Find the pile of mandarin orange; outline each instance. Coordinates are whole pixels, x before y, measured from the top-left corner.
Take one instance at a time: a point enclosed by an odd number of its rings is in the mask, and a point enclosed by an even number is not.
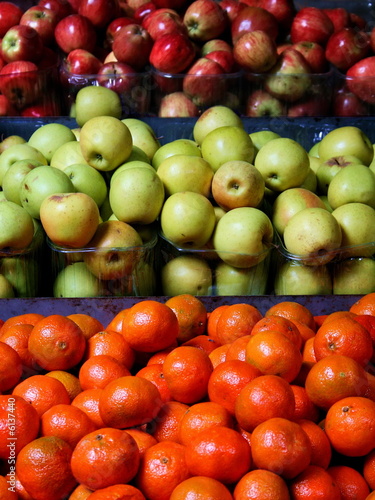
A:
[[[294,301],[282,301],[272,306],[263,314],[254,306],[246,302],[219,306],[209,312],[197,296],[179,295],[160,302],[146,298],[117,313],[107,326],[86,313],[69,315],[25,313],[0,322],[0,499],[5,500],[217,500],[375,500],[375,292],[358,298],[348,310],[340,310],[315,317],[306,306]]]

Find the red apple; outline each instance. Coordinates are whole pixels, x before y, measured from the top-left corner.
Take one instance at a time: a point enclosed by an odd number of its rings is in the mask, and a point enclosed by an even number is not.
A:
[[[36,62],[40,60],[42,56],[44,47],[42,39],[38,32],[32,27],[19,24],[9,29],[4,36],[1,43],[1,52],[3,60],[7,63],[20,60],[27,61]]]
[[[348,27],[335,32],[332,34],[327,43],[325,52],[326,58],[329,62],[341,71],[346,71],[354,64],[367,56],[370,51],[370,36],[365,32],[352,27]]]
[[[224,69],[216,62],[205,57],[197,59],[189,69],[186,74],[183,80],[183,90],[198,107],[206,106],[210,106],[217,102],[222,101],[226,91],[227,85],[226,79],[222,78],[224,74]]]
[[[269,12],[259,7],[247,6],[240,11],[231,24],[231,35],[233,44],[245,33],[257,30],[264,31],[275,41],[279,33],[279,26],[275,17]]]
[[[184,8],[188,2],[188,0],[153,0],[157,8],[170,8],[179,11],[183,10],[183,6]]]
[[[375,26],[370,32],[370,45],[372,52],[374,52],[375,54]]]
[[[149,58],[153,44],[153,40],[147,30],[140,25],[134,23],[124,27],[118,32],[113,42],[112,49],[115,56],[118,61],[128,64],[137,70],[142,70],[149,61]]]
[[[105,38],[106,46],[110,48],[112,47],[113,41],[117,34],[120,30],[121,28],[129,25],[130,24],[134,24],[135,20],[131,17],[121,16],[123,17],[118,17],[112,20],[107,27],[106,30]]]
[[[233,53],[225,50],[218,50],[210,52],[203,57],[205,57],[214,61],[218,63],[224,69],[225,73],[231,73],[237,70],[237,65]]]
[[[48,8],[54,12],[58,18],[58,20],[61,20],[62,18],[67,16],[73,13],[73,10],[71,5],[68,0],[40,0],[37,4],[38,6]]]
[[[178,32],[174,32],[160,37],[154,42],[149,59],[152,66],[160,72],[174,74],[183,73],[192,63],[196,56],[196,50],[191,40],[185,35]]]
[[[226,13],[222,8],[219,3],[214,0],[194,0],[187,8],[183,16],[183,22],[187,28],[189,37],[194,41],[198,41],[203,43],[209,40],[220,37],[224,32],[229,24],[229,20]]]
[[[244,34],[235,41],[233,51],[234,58],[238,65],[244,69],[252,73],[264,73],[270,70],[276,63],[278,59],[276,44],[273,38],[268,35],[265,31],[259,30],[255,30]]]
[[[55,28],[59,19],[58,14],[54,11],[46,7],[37,5],[31,7],[25,11],[20,20],[20,24],[29,26],[35,29],[39,34],[42,39],[44,45],[50,46],[55,40],[54,33]]]
[[[94,75],[98,72],[102,65],[102,62],[93,54],[89,52],[84,49],[73,49],[66,57],[65,62],[65,66],[67,71],[73,74],[88,75]]]
[[[289,31],[291,24],[295,14],[295,9],[294,4],[292,0],[242,0],[245,4],[252,6],[261,7],[269,12],[274,15],[278,22],[281,30],[285,33]]]
[[[0,116],[16,116],[19,114],[15,107],[14,107],[5,95],[0,94]]]
[[[183,92],[173,92],[166,95],[161,99],[158,110],[158,116],[162,118],[196,117],[200,116],[199,115],[199,109],[187,95]]]
[[[44,46],[43,54],[41,58],[37,63],[38,68],[39,70],[43,70],[53,68],[58,68],[60,62],[60,58],[58,53],[50,47],[46,46]]]
[[[141,24],[147,16],[156,10],[158,9],[153,1],[149,1],[139,6],[135,11],[133,16],[136,23]]]
[[[26,107],[21,112],[21,117],[41,118],[51,116],[58,116],[61,114],[61,110],[55,101],[54,103],[38,104]]]
[[[79,4],[78,10],[78,14],[82,15],[89,19],[95,28],[101,29],[105,29],[111,21],[120,15],[120,9],[119,5],[118,0],[81,0]]]
[[[55,29],[55,39],[57,44],[62,51],[67,54],[73,50],[79,48],[84,49],[92,53],[97,43],[97,33],[91,21],[86,17],[76,13],[77,14],[72,14],[65,17],[58,22]]]
[[[226,11],[229,22],[232,23],[235,18],[238,14],[246,5],[244,2],[236,0],[220,0],[219,3],[222,9]]]
[[[302,41],[309,41],[318,43],[324,47],[334,29],[332,21],[324,11],[316,7],[304,7],[296,14],[292,22],[290,33],[292,43],[296,43]]]
[[[187,29],[180,15],[176,13],[167,12],[163,11],[159,13],[157,9],[152,15],[148,16],[143,25],[150,35],[153,40],[155,40],[162,35],[178,31],[186,35],[188,34]]]
[[[3,1],[5,2],[0,2],[0,40],[9,29],[15,25],[19,24],[19,22],[23,14],[23,10],[19,6],[12,2]]]
[[[294,104],[289,107],[287,115],[290,117],[299,117],[308,116],[312,117],[325,116],[330,116],[330,104],[329,100],[325,99],[319,98],[319,96],[312,96],[310,98]]]
[[[215,51],[225,51],[232,52],[233,48],[231,44],[224,40],[225,39],[213,39],[208,41],[203,44],[201,48],[200,53],[201,56],[205,56],[209,53]]]
[[[349,14],[350,16],[351,24],[361,30],[366,30],[367,24],[366,19],[365,19],[361,16],[353,12],[350,12]]]
[[[326,14],[331,20],[334,28],[334,31],[338,31],[344,28],[352,26],[350,15],[347,9],[343,7],[335,7],[333,8],[323,8],[323,10]]]
[[[347,85],[350,91],[363,101],[370,104],[375,104],[375,56],[369,56],[359,61],[349,68],[346,73],[347,79]]]
[[[5,95],[12,105],[18,110],[20,110],[34,102],[38,97],[43,89],[41,90],[39,83],[38,68],[36,64],[30,61],[15,61],[7,64],[0,70],[0,92]]]
[[[98,83],[102,86],[109,88],[120,94],[126,92],[130,92],[135,85],[137,84],[139,76],[134,68],[125,63],[117,62],[110,62],[108,63],[104,63],[98,71],[97,77]]]
[[[286,115],[285,105],[278,99],[262,89],[258,89],[253,91],[248,97],[246,101],[245,110],[245,116],[252,117],[268,117],[266,116],[275,117],[282,116]]]
[[[319,44],[315,42],[303,41],[292,44],[291,48],[295,49],[303,55],[308,63],[313,73],[325,73],[328,69],[328,62],[326,58],[326,53],[324,48]]]
[[[371,113],[368,105],[367,105],[360,99],[354,94],[345,88],[335,92],[333,98],[333,109],[332,111],[334,116],[342,117],[369,116]]]

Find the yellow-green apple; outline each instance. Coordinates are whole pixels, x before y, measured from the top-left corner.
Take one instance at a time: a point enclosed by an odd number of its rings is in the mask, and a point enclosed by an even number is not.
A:
[[[40,205],[40,220],[44,230],[51,241],[58,246],[76,248],[85,247],[94,235],[100,222],[99,208],[94,199],[82,192],[76,192],[74,193],[57,193],[47,196]]]
[[[327,195],[328,201],[332,208],[335,209],[344,204],[356,202],[367,204],[373,208],[375,208],[375,173],[370,170],[368,166],[362,165],[349,165],[336,174],[331,181],[328,187]]]
[[[18,297],[36,297],[38,292],[38,278],[40,270],[39,269],[37,260],[29,255],[25,258],[22,254],[18,257],[15,256],[2,258],[0,262],[0,272],[9,282],[12,286],[15,294]]]
[[[252,164],[245,161],[234,160],[223,163],[215,172],[212,181],[212,195],[216,203],[226,211],[236,208],[243,207],[258,207],[264,198],[265,182],[259,170]]]
[[[11,165],[4,175],[2,187],[6,199],[15,203],[22,205],[20,197],[20,190],[21,184],[25,176],[34,168],[43,164],[37,160],[18,160]]]
[[[215,280],[215,294],[221,296],[228,296],[233,295],[237,296],[246,295],[264,295],[267,290],[267,275],[268,267],[264,265],[267,261],[263,261],[260,265],[253,266],[249,268],[242,268],[234,267],[224,262],[219,262],[215,268],[214,272]]]
[[[47,165],[43,165],[34,168],[25,176],[21,184],[20,193],[20,197],[21,203],[24,208],[33,218],[38,219],[40,218],[40,207],[44,199],[48,196],[55,193],[71,193],[75,191],[73,184],[67,175],[62,171]]]
[[[89,269],[95,276],[101,280],[113,280],[122,278],[131,275],[133,270],[139,259],[139,247],[142,246],[142,240],[138,232],[130,225],[122,221],[108,220],[100,223],[93,237],[88,245],[90,250],[84,253],[84,261]]]
[[[157,174],[164,184],[166,197],[174,193],[182,191],[192,191],[202,194],[208,198],[211,194],[211,184],[214,173],[209,163],[201,157],[181,154],[168,157],[160,163],[157,170]]]
[[[113,213],[109,202],[109,196],[107,192],[107,195],[103,203],[100,208],[100,214],[102,221],[106,221],[107,220],[111,217]]]
[[[15,296],[15,292],[11,284],[7,278],[2,274],[0,274],[0,298],[14,298]]]
[[[0,141],[0,154],[6,149],[11,146],[13,145],[20,144],[24,144],[26,141],[27,143],[26,139],[21,136],[16,134],[12,134],[12,135],[7,136]]]
[[[55,279],[53,285],[53,296],[57,298],[63,298],[96,297],[101,295],[101,290],[100,281],[88,269],[85,263],[79,261],[67,265],[67,266],[60,270]]]
[[[310,155],[310,152],[309,154],[310,167],[317,175],[317,171],[319,167],[321,164],[320,160],[318,157]],[[318,184],[317,187],[318,189]]]
[[[255,156],[261,148],[263,146],[268,142],[273,139],[280,138],[279,134],[271,130],[257,130],[259,131],[252,132],[249,134],[252,141],[254,145],[255,151]]]
[[[127,161],[115,169],[114,171],[110,172],[111,176],[110,177],[110,184],[116,179],[117,175],[124,170],[131,168],[141,168],[141,167],[150,169],[151,171],[155,172],[155,170],[151,164],[147,162],[140,160],[133,160],[131,161],[127,160]]]
[[[28,144],[34,147],[42,153],[49,164],[55,151],[63,144],[70,141],[76,140],[75,135],[69,127],[61,123],[47,123],[37,128],[31,135],[28,141]]]
[[[100,207],[105,200],[108,190],[106,182],[101,172],[87,164],[81,163],[65,166],[63,171],[70,179],[76,191],[89,195],[96,203]]]
[[[134,291],[137,296],[146,296],[155,295],[156,289],[157,278],[155,270],[153,265],[149,262],[141,260],[138,265],[133,274],[133,283]]]
[[[43,164],[43,165],[47,165],[47,161],[43,154],[40,151],[26,143],[22,144],[16,144],[11,146],[4,151],[0,156],[0,187],[2,184],[3,178],[6,172],[12,164],[19,160],[36,160]]]
[[[140,147],[135,145],[133,141],[132,151],[130,155],[127,160],[127,162],[134,161],[140,161],[151,164],[151,161],[145,151],[143,151]]]
[[[192,255],[181,255],[171,259],[161,268],[161,278],[162,294],[168,296],[173,296],[186,293],[198,296],[212,295],[212,271],[207,261],[200,256],[191,254]]]
[[[329,204],[328,199],[326,195],[319,195],[319,197],[323,202],[327,210],[331,212],[333,211],[332,207]]]
[[[80,89],[76,95],[74,112],[76,121],[79,127],[81,127],[91,118],[99,116],[111,116],[120,119],[122,115],[122,106],[120,96],[114,90],[101,86],[90,85]]]
[[[355,164],[359,165],[363,162],[355,156],[351,155],[347,155],[343,156],[338,156],[330,158],[322,162],[319,158],[319,165],[316,171],[318,183],[318,189],[321,194],[327,194],[329,184],[334,176],[345,167],[349,165]]]
[[[214,129],[223,126],[230,126],[243,127],[243,123],[240,116],[232,109],[226,106],[220,105],[215,105],[202,112],[201,114],[195,122],[193,128],[193,137],[197,144],[201,145],[205,136]]]
[[[109,194],[109,199],[112,210],[115,216],[121,221],[131,224],[149,224],[155,221],[158,217],[161,211],[164,201],[165,196],[163,183],[153,168],[145,163],[146,167],[139,167],[127,168],[116,174],[115,181],[110,183]]]
[[[79,140],[74,140],[65,143],[60,146],[55,152],[52,157],[50,162],[50,166],[59,169],[63,171],[68,166],[76,164],[88,164],[83,156]]]
[[[238,160],[245,161],[252,163],[255,156],[255,149],[249,134],[245,131],[243,127],[235,126],[222,126],[213,130],[206,135],[202,142],[201,147],[202,157],[208,161],[215,172],[223,163],[232,160]]]
[[[286,260],[279,265],[275,272],[274,285],[274,293],[277,295],[328,295],[332,294],[332,278],[328,266],[326,265],[311,266],[302,264],[297,260]]]
[[[274,232],[271,220],[266,213],[257,208],[249,207],[241,207],[230,210],[220,218],[216,225],[212,239],[214,248],[217,252],[220,258],[226,263],[235,267],[244,268],[250,267],[258,264],[264,260],[269,253],[271,245],[273,240]]]
[[[152,159],[152,164],[155,169],[158,170],[159,165],[167,158],[174,155],[185,155],[201,157],[201,151],[198,145],[194,140],[182,138],[178,138],[168,142],[160,146],[160,147],[155,153]]]
[[[272,222],[277,232],[282,236],[286,225],[293,215],[294,215],[304,208],[315,207],[325,208],[325,205],[318,195],[304,188],[298,187],[287,189],[279,194],[274,201],[272,208]]]
[[[339,255],[343,257],[356,256],[371,256],[374,252],[373,244],[375,240],[375,209],[363,203],[347,203],[333,210],[332,215],[337,221],[340,226],[342,234],[342,250]]]
[[[209,199],[200,193],[187,191],[174,193],[166,199],[162,208],[160,216],[160,221],[161,229],[167,240],[180,247],[195,249],[201,249],[209,240],[213,232],[216,222],[214,207]]]
[[[83,156],[88,164],[101,171],[112,171],[127,160],[132,150],[132,136],[130,130],[122,120],[112,116],[98,116],[90,119],[81,127],[80,138],[79,142]]]
[[[33,220],[29,213],[21,206],[13,202],[7,200],[0,203],[0,249],[4,249],[8,248],[17,250],[27,248],[31,243],[34,236],[34,225]]]
[[[276,192],[280,192],[290,188],[300,186],[305,180],[309,173],[310,163],[308,154],[304,147],[294,140],[289,138],[280,137],[266,143],[259,151],[255,158],[254,164],[261,173],[265,181],[266,187]]]
[[[318,158],[319,158],[319,151],[320,141],[318,141],[310,148],[308,152],[310,156],[312,156]]]
[[[133,146],[137,146],[146,154],[150,163],[155,153],[160,147],[160,142],[151,126],[145,122],[139,119],[135,118],[126,118],[122,120],[129,129],[131,133]]]
[[[304,181],[300,186],[314,193],[318,192],[317,191],[318,183],[316,174],[314,170],[310,167],[309,171]]]
[[[334,258],[337,251],[341,246],[342,236],[341,228],[335,217],[329,211],[324,208],[318,207],[309,207],[301,210],[290,218],[285,227],[283,236],[286,249],[289,253],[299,258],[301,263],[312,266],[326,264]]]
[[[375,288],[375,260],[370,257],[365,257],[361,258],[354,258],[346,259],[335,264],[333,272],[333,293],[336,295],[363,295],[374,292]]]
[[[342,156],[351,155],[357,157],[363,164],[368,166],[372,161],[374,154],[374,148],[368,136],[357,126],[346,126],[338,127],[328,132],[322,139],[319,144],[318,154],[322,162],[323,162],[335,156]]]

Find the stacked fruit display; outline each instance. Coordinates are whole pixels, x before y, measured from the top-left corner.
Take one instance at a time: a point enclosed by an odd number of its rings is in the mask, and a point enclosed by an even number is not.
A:
[[[178,0],[169,2],[138,0],[93,0],[59,2],[55,0],[42,0],[24,11],[9,2],[0,2],[0,67],[1,115],[46,116],[60,114],[49,103],[42,103],[48,96],[44,86],[35,82],[35,78],[58,64],[61,68],[62,91],[68,101],[66,113],[74,115],[75,94],[84,85],[100,85],[115,89],[122,97],[123,115],[153,113],[163,117],[198,116],[202,110],[215,104],[223,104],[247,116],[308,116],[328,115],[347,116],[372,114],[374,66],[374,35],[368,19],[356,13],[356,4],[333,8],[303,7],[297,10],[291,0],[248,0],[241,2],[234,0]],[[48,86],[51,91],[56,85],[51,82]]]

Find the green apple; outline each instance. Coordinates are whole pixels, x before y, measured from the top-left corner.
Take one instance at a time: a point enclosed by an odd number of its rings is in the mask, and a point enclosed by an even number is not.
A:
[[[20,193],[20,197],[22,206],[33,218],[38,219],[40,218],[40,207],[44,199],[48,196],[55,193],[71,193],[75,191],[73,184],[67,175],[63,171],[47,165],[43,165],[34,168],[25,176],[21,184]]]
[[[305,208],[314,207],[326,208],[325,205],[318,195],[302,187],[296,187],[287,189],[279,194],[274,201],[272,208],[272,222],[277,232],[282,236],[286,225],[293,215]]]
[[[282,137],[270,141],[262,147],[255,159],[254,163],[264,178],[266,187],[276,192],[280,192],[293,187],[298,187],[304,182],[310,171],[310,165],[309,156],[305,149],[299,143],[292,139]]]
[[[155,153],[159,148],[161,144],[155,133],[153,129],[150,125],[143,121],[139,119],[135,118],[126,118],[122,120],[124,124],[128,127],[131,133],[132,138],[133,146],[137,146],[147,157],[150,163]]]
[[[253,163],[255,155],[255,147],[248,133],[241,126],[222,126],[213,130],[206,135],[201,144],[201,152],[204,159],[209,162],[215,172],[223,163],[232,160],[238,160]]]
[[[186,191],[174,193],[166,199],[162,208],[160,216],[160,223],[162,232],[167,240],[180,247],[195,249],[202,248],[210,239],[214,229],[216,222],[214,207],[209,199],[203,195],[195,192]]]
[[[61,123],[48,123],[41,126],[32,133],[28,141],[28,144],[34,147],[42,153],[49,164],[55,151],[64,143],[76,140],[76,137],[69,127]]]
[[[34,225],[32,217],[25,208],[11,201],[4,201],[0,203],[0,249],[13,249],[17,250],[24,249],[30,245],[34,236]]]
[[[368,166],[372,161],[374,154],[374,148],[369,138],[360,128],[353,126],[341,126],[343,127],[338,127],[327,133],[320,142],[319,149],[319,156],[322,162],[336,156],[352,155],[358,158],[364,165]]]
[[[313,157],[319,158],[319,151],[320,141],[318,141],[308,150],[308,154]]]
[[[15,296],[15,292],[11,284],[7,278],[4,275],[0,274],[0,298],[14,298]]]
[[[282,137],[279,134],[270,130],[259,130],[249,134],[251,138],[255,148],[255,156],[261,148],[263,146],[268,142],[271,140]]]
[[[149,224],[155,221],[158,217],[162,209],[165,195],[163,183],[153,168],[146,163],[147,167],[139,167],[127,168],[116,174],[115,180],[111,182],[109,190],[109,197],[110,205],[115,216],[121,221],[131,224]]]
[[[101,295],[100,281],[90,272],[84,262],[75,262],[64,267],[56,276],[53,286],[53,296],[57,298],[69,298],[92,297],[96,297]]]
[[[154,264],[146,261],[140,261],[135,270],[134,271],[134,282],[133,280],[134,291],[137,296],[142,296],[146,297],[148,296],[155,295],[156,289],[156,281],[157,283],[156,273],[153,265]]]
[[[29,255],[15,257],[17,256],[1,258],[0,263],[0,273],[9,281],[13,288],[15,295],[20,298],[35,297],[37,296],[38,289],[39,269],[37,260]]]
[[[335,264],[333,275],[333,293],[336,295],[366,295],[375,291],[375,262],[374,258],[364,257],[362,258],[356,258],[346,259]]]
[[[375,231],[375,209],[363,203],[347,203],[333,210],[332,215],[337,221],[341,228],[342,236],[342,250],[340,254],[342,258],[352,256],[370,256],[374,253]]]
[[[55,152],[52,157],[50,162],[50,166],[58,169],[63,170],[68,166],[76,164],[88,164],[83,155],[81,149],[80,142],[76,140],[70,141],[60,146]]]
[[[202,113],[195,122],[193,129],[193,137],[196,142],[201,145],[205,136],[214,129],[223,126],[230,126],[243,127],[243,123],[239,115],[229,107],[221,105],[217,105],[209,108]]]
[[[83,156],[88,164],[101,171],[112,171],[127,160],[131,153],[132,149],[132,136],[128,127],[119,119],[112,116],[97,116],[85,122],[81,129],[79,142]]]
[[[6,137],[0,141],[0,154],[8,148],[13,145],[19,144],[23,144],[27,142],[26,139],[21,136],[13,134]]]
[[[332,212],[333,210],[328,201],[328,199],[326,195],[319,195],[319,197],[322,201],[324,203],[325,207],[328,211]]]
[[[121,279],[132,274],[134,268],[137,264],[139,259],[139,248],[143,243],[139,233],[130,225],[122,221],[109,220],[100,223],[93,237],[88,245],[89,249],[84,255],[84,261],[89,269],[95,276],[101,280],[112,280]]]
[[[100,207],[103,203],[106,197],[108,190],[106,182],[101,172],[87,164],[80,163],[67,166],[62,170],[71,181],[76,191],[89,195],[96,203]]]
[[[168,261],[161,269],[161,278],[162,294],[168,296],[175,296],[181,294],[190,294],[196,296],[204,296],[212,294],[212,272],[210,267],[206,260],[196,255],[180,255]]]
[[[266,260],[261,263],[261,264],[247,268],[240,268],[234,267],[224,262],[219,262],[216,267],[214,272],[215,280],[215,293],[220,296],[263,295],[267,292],[267,276],[268,266],[263,264]]]
[[[216,224],[226,212],[226,210],[225,210],[221,207],[214,205],[214,210],[215,212]]]
[[[1,189],[0,191],[0,202],[5,201],[10,201],[8,200],[7,200],[3,191]]]
[[[211,196],[211,184],[214,173],[209,163],[201,157],[182,154],[169,156],[160,163],[157,170],[157,174],[162,181],[164,185],[166,196],[182,191],[191,191],[199,193],[207,197]]]
[[[189,139],[176,139],[162,145],[155,153],[152,159],[152,164],[157,171],[160,164],[167,158],[171,156],[178,155],[184,155],[202,157],[201,151],[198,145],[193,141]]]
[[[320,194],[327,194],[329,184],[335,175],[343,169],[344,167],[355,164],[359,165],[363,163],[356,157],[352,155],[347,155],[345,156],[341,156],[329,158],[329,159],[321,163],[316,171],[318,182],[318,190]]]
[[[224,262],[234,267],[245,268],[251,267],[258,264],[264,260],[269,254],[274,234],[272,223],[266,213],[257,208],[249,207],[241,207],[230,210],[217,222],[213,236],[213,245],[219,256]]]
[[[77,93],[75,101],[75,118],[79,127],[81,127],[89,120],[95,117],[104,116],[111,116],[120,119],[122,115],[122,106],[119,94],[112,90],[103,86],[88,86],[80,89]]]
[[[299,211],[289,219],[284,229],[284,243],[287,251],[294,256],[300,259],[301,263],[314,266],[326,264],[334,258],[336,252],[341,246],[342,237],[340,225],[332,214],[324,208],[318,207],[308,207]]]
[[[127,161],[118,167],[113,171],[111,172],[110,185],[115,180],[118,174],[127,169],[132,168],[147,168],[154,172],[155,172],[155,170],[151,164],[140,160],[135,160],[131,161]]]
[[[212,181],[212,195],[216,203],[226,211],[236,208],[243,207],[258,207],[264,198],[265,182],[259,170],[252,164],[245,161],[234,160],[223,163],[215,172]]]
[[[312,156],[309,154],[310,167],[315,173],[316,174],[319,167],[320,167],[321,163],[320,159],[318,157]]]
[[[328,189],[327,196],[330,206],[334,209],[344,204],[355,202],[367,204],[373,208],[375,208],[375,174],[366,165],[355,165],[353,164],[346,167],[336,174],[329,184]]]
[[[80,137],[80,127],[75,127],[71,129],[71,130],[74,135],[76,140],[79,141]]]
[[[129,157],[128,156],[127,162],[134,161],[140,161],[151,164],[151,161],[149,157],[146,153],[146,152],[142,150],[139,146],[136,146],[133,142],[132,150]]]
[[[20,194],[20,190],[22,182],[25,176],[34,168],[38,166],[42,166],[42,163],[37,160],[19,160],[14,162],[6,172],[3,179],[3,191],[5,196],[7,200],[12,201],[20,205],[21,205]]]
[[[108,220],[108,219],[113,213],[112,209],[110,205],[109,198],[109,189],[108,191],[104,201],[100,207],[100,212],[101,220],[104,221]]]
[[[44,230],[49,238],[55,245],[74,248],[81,248],[87,245],[95,233],[98,227],[100,214],[98,206],[94,199],[82,192],[76,192],[72,193],[55,193],[46,197],[41,204],[40,209],[40,220]]]
[[[317,180],[317,176],[314,170],[310,167],[309,171],[304,181],[300,186],[301,187],[306,189],[314,193],[317,193],[317,188],[318,184]]]
[[[332,294],[332,278],[328,266],[324,265],[314,266],[305,265],[293,260],[287,260],[279,265],[275,273],[274,284],[274,293],[277,295],[328,295]]]
[[[36,160],[43,164],[43,165],[47,165],[48,163],[45,157],[40,151],[26,143],[22,144],[17,144],[11,146],[3,152],[0,156],[0,186],[2,186],[3,179],[6,172],[12,164],[17,161],[25,159],[28,160]]]

